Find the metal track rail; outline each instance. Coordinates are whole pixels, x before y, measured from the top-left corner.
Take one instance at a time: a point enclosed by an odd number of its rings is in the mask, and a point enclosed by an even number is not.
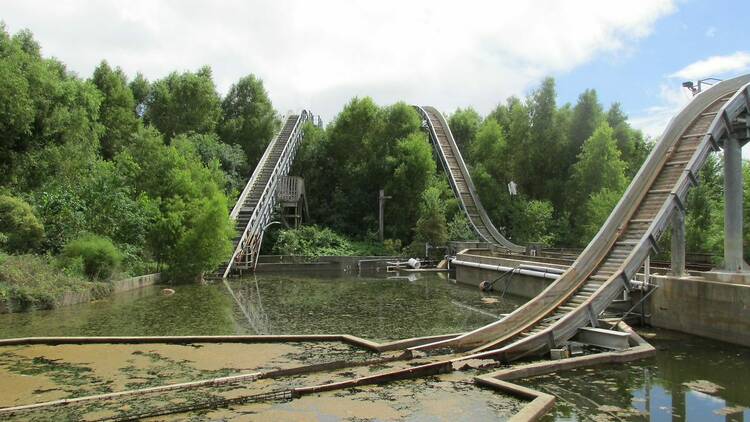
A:
[[[232,257],[216,271],[215,276],[225,279],[233,270],[246,269],[253,269],[256,265],[265,227],[270,223],[276,201],[276,189],[280,179],[287,175],[302,139],[304,123],[313,119],[313,115],[308,111],[303,110],[301,114],[288,116],[280,132],[268,146],[230,214],[235,223],[236,235],[233,240],[234,248]]]
[[[430,138],[441,163],[448,176],[449,182],[454,193],[459,200],[462,208],[474,230],[481,239],[487,242],[499,245],[513,252],[524,252],[526,248],[515,244],[507,239],[495,228],[480,201],[468,170],[453,137],[448,124],[442,114],[433,107],[427,106],[414,106],[426,123]]]
[[[599,314],[629,286],[628,281],[633,277],[668,226],[673,212],[683,210],[688,190],[697,183],[697,175],[712,150],[718,150],[720,141],[733,131],[732,126],[739,116],[748,114],[750,107],[750,74],[718,84],[693,99],[669,124],[663,135],[598,233],[569,269],[561,277],[533,299],[503,319],[456,338],[412,348],[416,350],[447,348],[463,350],[474,349],[478,357],[493,357],[506,362],[533,353],[540,353],[559,345],[572,338],[580,327],[597,324]]]

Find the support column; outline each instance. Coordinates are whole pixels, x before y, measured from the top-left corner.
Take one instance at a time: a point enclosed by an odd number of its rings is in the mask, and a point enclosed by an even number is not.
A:
[[[741,148],[739,141],[735,136],[731,135],[724,140],[724,186],[725,212],[724,235],[724,252],[725,270],[731,272],[742,272],[746,267],[743,258],[743,182]]]
[[[684,210],[676,209],[673,214],[671,224],[672,228],[671,245],[671,267],[672,275],[679,277],[685,276],[685,264],[686,260],[685,256],[686,246],[685,221],[685,215]]]

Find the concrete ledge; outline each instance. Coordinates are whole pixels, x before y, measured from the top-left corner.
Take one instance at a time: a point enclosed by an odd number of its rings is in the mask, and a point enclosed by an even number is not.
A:
[[[652,281],[660,287],[651,295],[651,313],[650,324],[656,327],[664,328],[750,347],[750,285],[725,283],[694,277],[677,278],[668,276],[653,276]]]

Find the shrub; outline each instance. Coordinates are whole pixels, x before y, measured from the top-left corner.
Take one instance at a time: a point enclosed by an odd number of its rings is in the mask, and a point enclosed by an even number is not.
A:
[[[341,235],[329,229],[311,225],[293,229],[284,230],[279,233],[273,252],[277,254],[315,257],[323,255],[337,255],[342,256],[353,255],[354,249],[350,241]]]
[[[10,252],[26,252],[36,249],[40,244],[44,236],[44,228],[35,215],[31,206],[23,200],[12,196],[4,195],[0,195],[0,236],[0,246],[4,249]]]
[[[122,260],[122,256],[116,247],[109,238],[89,234],[81,237],[67,244],[64,249],[63,254],[67,261],[72,264],[79,258],[83,261],[83,270],[86,276],[93,280],[96,279],[108,279],[118,267]]]
[[[16,255],[4,256],[0,255],[0,301],[4,301],[11,311],[23,311],[33,309],[51,309],[68,293],[91,293],[92,297],[100,297],[106,295],[109,291],[104,284],[88,282],[83,276],[70,274],[59,269],[49,257],[33,255]]]

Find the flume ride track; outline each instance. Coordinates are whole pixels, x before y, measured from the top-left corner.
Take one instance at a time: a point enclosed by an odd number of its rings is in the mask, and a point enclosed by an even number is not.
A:
[[[427,128],[432,142],[438,157],[445,171],[448,175],[450,185],[454,193],[459,200],[462,208],[474,230],[483,241],[499,245],[513,252],[524,252],[525,248],[515,244],[508,240],[495,228],[480,201],[469,172],[453,137],[448,124],[442,114],[433,107],[427,106],[415,107],[427,124]]]
[[[265,228],[270,223],[276,202],[276,189],[280,179],[288,173],[303,136],[303,127],[305,122],[313,120],[313,115],[308,111],[303,111],[298,115],[292,115],[287,117],[283,126],[278,135],[269,144],[230,214],[235,224],[236,235],[233,240],[234,250],[231,258],[216,271],[216,277],[226,278],[232,270],[247,269],[254,269],[258,258]]]
[[[413,351],[449,348],[455,350],[473,350],[475,357],[485,357],[509,361],[534,353],[541,353],[563,343],[575,335],[580,327],[597,324],[598,317],[617,296],[630,287],[629,283],[669,224],[673,211],[683,210],[689,188],[697,183],[697,175],[712,150],[718,150],[721,142],[733,132],[733,125],[740,124],[744,127],[747,123],[737,122],[737,118],[748,113],[750,109],[750,75],[744,75],[718,84],[697,96],[673,119],[601,229],[568,270],[536,297],[501,320],[455,338],[412,348]]]

